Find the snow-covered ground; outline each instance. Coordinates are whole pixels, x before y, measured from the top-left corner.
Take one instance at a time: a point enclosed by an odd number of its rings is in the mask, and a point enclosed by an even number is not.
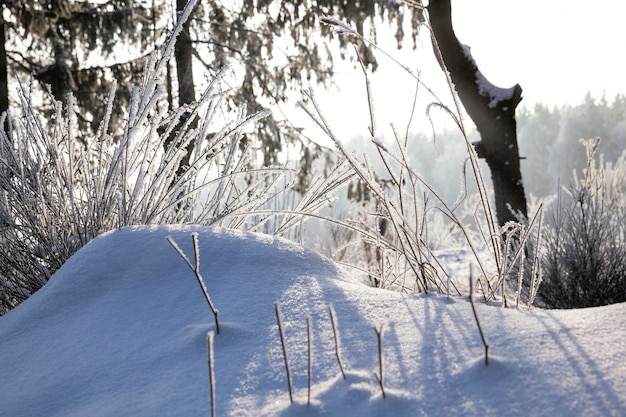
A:
[[[191,233],[197,231],[201,255],[200,271],[219,314],[220,333],[214,337],[215,404],[217,416],[304,415],[372,416],[626,416],[626,304],[580,310],[550,311],[504,308],[477,303],[478,313],[490,347],[489,366],[484,365],[484,351],[468,299],[429,294],[403,294],[366,287],[315,253],[280,239],[201,227],[154,227],[125,228],[100,236],[72,257],[45,287],[13,311],[0,318],[0,416],[210,416],[210,396],[207,361],[207,333],[215,329],[214,320],[192,271],[165,239],[170,235],[193,262]],[[284,363],[274,308],[276,301],[280,306],[294,390],[294,404],[290,403]],[[342,378],[336,358],[328,305],[335,307],[346,379]],[[312,319],[313,347],[311,404],[307,404],[307,315]],[[377,337],[374,328],[383,324],[384,398],[374,373],[379,369]]]

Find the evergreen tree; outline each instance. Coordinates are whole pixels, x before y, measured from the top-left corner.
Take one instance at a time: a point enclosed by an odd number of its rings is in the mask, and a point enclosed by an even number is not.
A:
[[[320,24],[319,17],[331,15],[344,20],[362,32],[370,22],[370,38],[376,39],[375,17],[382,16],[397,26],[396,37],[399,46],[404,39],[403,22],[406,14],[410,15],[414,44],[419,26],[424,20],[421,8],[405,9],[394,2],[325,0],[321,1],[297,0],[285,2],[244,0],[239,9],[222,0],[206,0],[199,3],[177,42],[175,57],[176,78],[167,74],[170,107],[178,107],[195,100],[197,86],[193,70],[205,70],[210,77],[227,65],[231,65],[241,83],[231,107],[239,108],[244,104],[251,114],[270,104],[284,102],[290,89],[298,89],[302,82],[310,80],[324,84],[333,76],[332,56],[327,42],[319,43],[319,37],[331,40],[336,37],[329,28]],[[173,26],[176,12],[180,12],[186,4],[185,0],[108,0],[103,2],[59,0],[49,0],[33,3],[17,0],[2,5],[8,12],[7,62],[4,66],[24,79],[34,72],[36,79],[48,85],[55,99],[64,102],[71,91],[80,110],[77,114],[82,135],[88,135],[96,129],[103,115],[105,100],[112,78],[118,81],[116,116],[122,118],[128,103],[128,86],[139,82],[144,59],[165,36],[165,28]],[[272,117],[259,122],[256,134],[258,146],[266,166],[276,164],[284,144],[299,141],[297,132]],[[376,70],[377,63],[369,45],[358,43],[359,54],[369,68]],[[348,42],[344,37],[338,37],[342,59]],[[320,154],[319,149],[309,149],[309,154]],[[7,97],[0,87],[0,98]]]
[[[199,4],[187,27],[189,40],[184,32],[180,41],[192,46],[194,59],[185,61],[213,74],[229,64],[242,82],[232,104],[234,109],[246,105],[249,112],[255,112],[270,104],[285,102],[289,89],[296,90],[305,82],[312,81],[323,84],[330,80],[333,73],[332,64],[333,60],[328,41],[336,38],[331,29],[320,23],[320,17],[331,15],[347,22],[362,31],[369,21],[372,39],[376,37],[375,16],[385,16],[389,22],[397,25],[396,38],[399,46],[405,36],[402,27],[406,11],[398,4],[370,0],[349,2],[334,0],[312,1],[304,0],[282,1],[262,1],[244,0],[239,8],[232,7],[231,3],[218,0],[207,0]],[[258,122],[256,138],[265,166],[278,164],[278,156],[285,144],[300,141],[297,132],[271,117]],[[377,63],[369,45],[358,43],[359,53],[367,66],[373,70],[377,69]],[[418,28],[424,19],[420,8],[407,9],[412,23],[412,39],[416,40]],[[339,36],[338,41],[344,58],[348,40]],[[313,154],[320,155],[319,149],[309,149],[303,156],[309,158]],[[177,58],[177,70],[190,75],[189,69],[181,66]],[[180,8],[184,0],[178,0],[176,5]],[[326,39],[324,43],[319,42],[319,38]],[[186,83],[192,78],[186,77]]]
[[[153,49],[155,38],[160,32],[155,26],[155,15],[162,11],[151,3],[139,1],[110,0],[102,2],[59,0],[48,0],[37,2],[16,0],[2,4],[8,17],[5,25],[9,29],[4,43],[6,54],[4,58],[0,48],[0,65],[24,81],[32,74],[39,82],[50,86],[50,91],[56,100],[66,102],[68,93],[74,94],[74,101],[80,110],[75,113],[78,120],[80,134],[83,138],[96,130],[104,113],[105,106],[104,99],[108,93],[111,81],[116,78],[119,87],[115,117],[122,117],[129,96],[126,86],[138,82],[147,52]],[[7,92],[0,89],[0,104],[11,102]],[[120,44],[124,47],[125,54],[120,54]]]

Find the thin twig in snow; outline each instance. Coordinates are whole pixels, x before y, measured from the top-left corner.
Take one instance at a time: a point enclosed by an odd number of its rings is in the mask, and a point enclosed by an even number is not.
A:
[[[387,398],[386,397],[384,386],[383,360],[382,347],[382,341],[383,323],[379,326],[375,326],[374,330],[375,330],[377,337],[378,345],[379,367],[379,372],[374,373],[377,380],[380,386],[382,394],[383,399]]]
[[[307,394],[307,404],[310,404],[311,400],[311,392],[312,370],[312,340],[311,319],[308,315],[306,319],[307,329],[307,334],[308,356],[308,361]]]
[[[335,316],[335,312],[333,306],[329,304],[329,311],[333,332],[335,344],[335,351],[337,360],[342,376],[345,381],[346,375],[344,369],[340,353],[340,345],[337,325]]]
[[[278,303],[275,303],[275,311],[278,327],[282,349],[285,366],[289,392],[290,402],[293,403],[293,396],[290,370],[288,360],[285,341],[282,325],[281,315],[280,310]]]
[[[203,293],[208,305],[213,313],[215,322],[216,334],[220,334],[218,318],[218,311],[212,302],[199,270],[199,255],[198,234],[194,232],[192,235],[192,239],[194,254],[194,264],[192,264],[184,253],[170,235],[166,239],[186,263],[188,266],[194,273]]]
[[[215,406],[215,385],[214,364],[214,360],[213,345],[214,335],[213,331],[209,331],[207,335],[208,357],[208,366],[209,380],[210,390],[211,412],[211,417],[216,417]]]
[[[488,355],[489,345],[488,345],[480,324],[477,313],[474,303],[473,296],[473,276],[471,266],[470,267],[469,298],[473,313],[479,332],[482,342],[485,348],[485,365],[488,366]]]

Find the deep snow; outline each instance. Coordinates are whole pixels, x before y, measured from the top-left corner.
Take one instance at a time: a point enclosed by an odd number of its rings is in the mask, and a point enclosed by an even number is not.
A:
[[[256,416],[262,415],[409,416],[626,416],[626,304],[570,311],[510,309],[477,303],[478,313],[490,347],[490,365],[484,366],[484,352],[467,298],[428,294],[403,294],[366,287],[317,254],[281,239],[210,228],[208,227],[129,227],[98,237],[71,258],[38,293],[0,319],[0,416],[210,416],[206,333],[214,328],[214,320],[193,273],[165,239],[170,235],[193,262],[191,232],[199,232],[200,271],[219,314],[221,333],[214,338],[217,415]],[[290,405],[281,347],[274,312],[274,302],[280,303],[296,401]],[[314,345],[312,404],[307,405],[306,315],[312,317]],[[343,380],[336,360],[328,307],[332,304],[336,310],[344,365],[347,369],[347,380]],[[383,324],[385,400],[373,374],[379,369],[375,326]]]

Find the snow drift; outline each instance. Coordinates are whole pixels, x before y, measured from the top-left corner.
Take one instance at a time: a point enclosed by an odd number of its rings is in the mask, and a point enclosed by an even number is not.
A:
[[[206,334],[214,328],[213,316],[190,269],[165,239],[170,235],[192,259],[191,232],[199,233],[200,271],[219,314],[221,334],[215,336],[216,415],[256,416],[261,415],[425,416],[556,415],[615,416],[626,414],[626,304],[571,311],[518,310],[478,304],[478,314],[490,345],[490,365],[484,366],[482,346],[468,300],[431,294],[401,294],[362,286],[323,257],[284,240],[205,227],[128,227],[97,238],[73,256],[39,292],[0,319],[0,416],[207,416],[210,412]],[[276,302],[280,303],[293,382],[295,403],[290,403],[274,308]],[[312,401],[307,405],[306,316],[312,317],[313,341]],[[336,360],[333,335],[327,306],[335,306],[347,379],[343,380]],[[378,349],[374,326],[382,325],[385,400],[373,372],[378,370]]]

